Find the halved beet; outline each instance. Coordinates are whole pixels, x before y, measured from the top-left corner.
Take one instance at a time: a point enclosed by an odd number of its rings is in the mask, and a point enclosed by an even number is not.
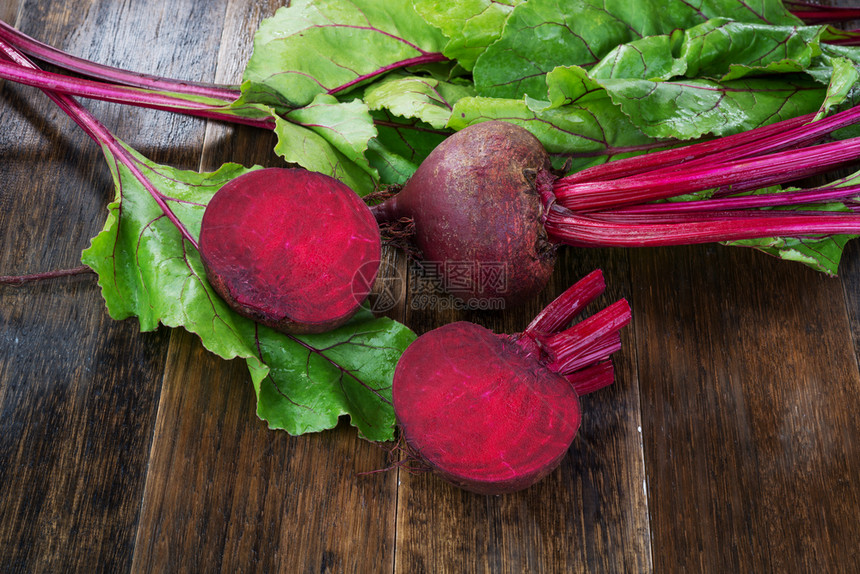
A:
[[[549,370],[510,340],[472,323],[456,322],[425,334],[409,347],[398,364],[393,392],[395,410],[406,440],[439,475],[461,488],[481,493],[496,494],[527,488],[555,469],[573,441],[581,420],[578,397],[572,385],[562,376]]]
[[[609,356],[620,347],[619,329],[630,321],[630,307],[622,300],[566,330],[560,330],[603,290],[602,274],[595,272],[572,287],[546,309],[523,333],[512,336],[496,334],[478,325],[459,321],[423,334],[405,351],[396,367],[392,391],[394,409],[403,436],[411,449],[441,477],[464,489],[485,494],[502,494],[527,488],[556,468],[571,445],[581,422],[579,396],[610,384],[615,379]]]
[[[238,313],[280,331],[299,334],[324,332],[345,323],[358,309],[374,284],[381,254],[381,241],[375,220],[364,202],[346,185],[324,174],[291,168],[268,168],[249,172],[229,182],[214,195],[204,214],[198,246],[208,279],[216,291]]]

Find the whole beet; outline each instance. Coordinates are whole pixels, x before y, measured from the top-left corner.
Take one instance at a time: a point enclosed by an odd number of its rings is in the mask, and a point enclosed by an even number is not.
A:
[[[467,127],[446,139],[426,159],[397,195],[372,209],[378,221],[393,221],[405,217],[413,218],[415,226],[415,242],[426,261],[444,263],[446,290],[463,299],[503,299],[506,305],[518,304],[543,289],[551,275],[556,256],[555,247],[549,240],[543,224],[545,211],[539,187],[550,186],[553,179],[549,158],[540,142],[525,129],[506,122],[490,121]]]

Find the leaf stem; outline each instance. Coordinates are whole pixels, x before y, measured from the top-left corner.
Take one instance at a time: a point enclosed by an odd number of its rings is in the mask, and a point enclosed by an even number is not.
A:
[[[148,89],[163,90],[232,101],[239,97],[240,91],[234,86],[223,86],[165,78],[157,76],[138,73],[97,63],[71,55],[58,49],[38,41],[0,20],[0,38],[24,53],[67,70],[94,78],[98,78],[125,85]]]
[[[656,171],[652,173],[610,181],[577,183],[573,185],[556,184],[554,191],[559,203],[570,209],[584,212],[668,198],[699,191],[730,186],[734,193],[757,189],[823,173],[860,157],[860,137],[844,140],[737,161],[712,165],[701,163],[687,169],[674,172]]]
[[[815,23],[836,23],[840,22],[860,19],[860,8],[852,7],[846,7],[828,6],[800,0],[784,0],[783,4],[794,15],[808,24]]]
[[[48,280],[90,273],[95,273],[87,266],[83,265],[78,267],[31,274],[12,276],[0,276],[0,285],[20,285],[33,282]]]
[[[777,236],[790,237],[805,237],[818,235],[853,234],[860,232],[860,215],[840,213],[764,211],[725,212],[707,213],[698,217],[688,216],[661,217],[650,215],[645,219],[635,216],[626,217],[606,212],[584,214],[571,211],[556,205],[551,209],[546,222],[546,228],[551,238],[558,242],[574,246],[593,247],[630,247],[665,246],[740,240]]]
[[[143,174],[137,166],[137,161],[124,146],[113,135],[107,128],[73,98],[65,94],[55,92],[49,89],[41,90],[62,109],[97,143],[106,148],[124,165],[149,193],[164,214],[176,227],[182,236],[197,249],[197,241],[172,211],[166,203],[167,199]],[[38,69],[29,59],[4,41],[0,39],[0,50],[3,56],[22,66]]]
[[[56,92],[99,100],[185,114],[209,119],[222,120],[272,130],[275,126],[274,119],[270,117],[260,119],[241,116],[228,109],[229,101],[210,99],[206,101],[185,98],[178,94],[160,92],[72,77],[25,67],[15,63],[0,61],[0,78],[31,86]]]
[[[449,59],[440,53],[425,53],[420,56],[392,63],[367,74],[362,75],[346,83],[328,90],[327,93],[331,95],[344,91],[360,83],[393,70],[409,66],[429,63],[444,62]]]
[[[524,332],[534,334],[541,333],[545,334],[554,333],[566,326],[573,318],[581,313],[586,306],[597,298],[605,289],[605,281],[601,270],[596,269],[570,287],[543,309],[526,328]]]
[[[774,207],[789,207],[807,204],[834,202],[844,202],[860,196],[860,185],[851,185],[842,187],[826,186],[795,191],[713,199],[683,201],[663,203],[646,204],[622,207],[606,212],[612,214],[637,215],[693,213],[756,209]]]

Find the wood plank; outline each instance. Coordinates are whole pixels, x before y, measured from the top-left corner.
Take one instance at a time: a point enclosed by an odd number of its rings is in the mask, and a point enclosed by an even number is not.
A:
[[[19,288],[0,287],[0,569],[15,572],[232,571],[307,572],[849,571],[860,558],[860,487],[857,480],[860,420],[860,249],[853,244],[845,258],[841,281],[743,250],[718,247],[619,251],[567,251],[545,296],[520,310],[490,313],[408,309],[414,296],[390,312],[422,332],[454,319],[470,319],[499,331],[517,331],[556,293],[595,267],[605,268],[609,290],[603,305],[623,295],[631,299],[635,323],[624,331],[624,350],[617,355],[617,385],[583,399],[584,425],[561,468],[531,490],[507,497],[482,497],[455,490],[434,477],[393,472],[363,475],[386,465],[385,451],[359,439],[350,427],[297,439],[268,429],[254,414],[254,396],[244,364],[223,361],[205,351],[195,337],[179,330],[139,334],[136,321],[113,322],[107,315],[95,281],[86,276]],[[0,274],[72,266],[102,224],[113,187],[98,148],[36,91],[3,84],[0,143]],[[255,24],[275,10],[279,1],[209,0],[20,0],[0,4],[1,15],[48,42],[98,61],[190,79],[236,82],[248,56]],[[277,166],[273,135],[166,114],[95,103],[87,105],[122,137],[155,160],[191,168],[213,169],[226,160]],[[404,274],[403,256],[389,249],[385,259]]]
[[[255,414],[255,399],[247,369],[241,361],[226,362],[204,351],[197,339],[179,330],[172,333],[167,373],[165,377],[132,570],[136,572],[190,571],[331,572],[391,572],[393,562],[396,473],[372,473],[387,466],[386,450],[357,438],[357,432],[343,423],[333,431],[295,438],[269,429]],[[214,169],[225,161],[276,166],[284,163],[273,154],[274,136],[250,128],[210,124],[208,128],[202,169]],[[254,5],[250,11],[245,1],[234,1],[227,8],[223,36],[234,40],[222,41],[216,80],[228,84],[238,81],[251,50],[250,41],[260,19],[274,12],[276,3]],[[402,268],[402,258],[387,249],[385,263]],[[402,320],[402,305],[388,313]]]
[[[115,322],[109,318],[93,277],[78,278],[18,288],[0,287],[0,402],[2,409],[0,440],[0,565],[17,572],[126,571],[131,563],[135,531],[168,340],[166,330],[140,335],[136,321]],[[100,150],[38,90],[4,84],[0,110],[3,187],[0,191],[0,269],[5,275],[79,265],[80,253],[102,226],[114,188]],[[195,27],[219,27],[218,15],[207,11],[211,2],[157,1],[144,3],[85,0],[29,1],[21,3],[17,25],[46,42],[99,61],[176,74],[188,69],[204,76],[214,69],[214,49],[196,39]],[[86,103],[116,133],[161,161],[196,166],[203,131],[188,121],[168,114]],[[187,51],[178,53],[166,38],[182,38]],[[0,9],[7,18],[14,2]]]
[[[361,475],[385,467],[385,451],[357,438],[356,430],[343,425],[332,431],[297,437],[270,430],[255,416],[255,399],[246,368],[241,361],[226,362],[206,352],[194,337],[176,330],[170,356],[170,370],[165,378],[133,567],[133,572],[198,571],[323,572],[390,572],[393,541],[393,503],[397,476],[393,473]]]
[[[860,486],[855,479],[859,462],[860,386],[840,283],[803,267],[738,248],[711,246],[641,251],[631,260],[639,311],[634,316],[637,335],[643,427],[655,571],[726,572],[840,571],[856,564],[860,526],[855,510],[860,502]]]
[[[583,422],[575,442],[558,470],[527,491],[499,497],[481,496],[457,490],[431,475],[410,475],[402,471],[397,516],[396,571],[405,573],[462,572],[650,572],[650,542],[641,445],[635,335],[633,328],[623,331],[624,349],[616,355],[616,385],[582,398]],[[630,294],[630,276],[626,253],[620,251],[564,249],[551,283],[539,299],[524,307],[496,313],[457,312],[410,308],[410,324],[428,330],[450,320],[468,319],[503,333],[522,330],[542,307],[572,283],[599,266],[606,274],[607,292],[598,302],[601,307]]]

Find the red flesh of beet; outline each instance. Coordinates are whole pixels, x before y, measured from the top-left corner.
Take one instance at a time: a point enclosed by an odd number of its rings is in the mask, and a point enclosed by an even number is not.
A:
[[[431,153],[398,195],[371,209],[380,223],[410,216],[415,222],[415,242],[427,260],[442,262],[471,262],[477,267],[489,263],[506,265],[507,281],[504,292],[487,290],[479,280],[470,297],[504,297],[506,303],[519,303],[542,289],[551,274],[556,246],[609,247],[661,246],[773,237],[819,237],[824,235],[860,233],[860,214],[856,213],[860,185],[833,185],[782,193],[740,194],[825,172],[860,158],[860,137],[814,145],[835,130],[860,121],[860,106],[812,122],[812,115],[791,119],[727,137],[604,164],[558,179],[550,172],[549,158],[536,138],[525,129],[507,122],[491,121],[472,125],[451,136]],[[680,202],[663,202],[671,197],[717,188],[711,199]],[[816,211],[809,206],[826,202],[843,202],[851,211]]]
[[[596,270],[555,300],[522,334],[510,336],[496,334],[480,326],[464,322],[453,323],[423,334],[405,351],[396,368],[392,393],[395,412],[407,443],[438,475],[460,488],[483,494],[503,494],[527,488],[556,468],[571,445],[582,419],[578,396],[610,384],[614,376],[609,356],[617,347],[599,345],[610,335],[614,336],[631,319],[628,305],[622,300],[566,331],[557,332],[604,290],[602,274]],[[564,355],[573,336],[585,350],[602,347],[583,361],[575,361],[584,354],[577,352],[560,361],[555,358]]]
[[[231,181],[215,194],[204,213],[199,242],[199,249],[210,284],[239,313],[278,330],[291,333],[315,333],[330,330],[344,323],[355,313],[373,285],[380,260],[381,242],[377,226],[367,207],[351,189],[329,176],[300,169],[269,168],[250,172]]]

